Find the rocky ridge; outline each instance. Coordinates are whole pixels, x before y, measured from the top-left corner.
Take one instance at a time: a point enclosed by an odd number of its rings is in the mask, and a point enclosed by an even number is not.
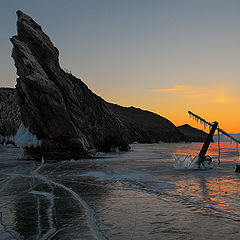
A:
[[[124,124],[127,128],[131,142],[147,143],[170,142],[178,142],[184,140],[184,136],[176,127],[172,122],[165,118],[149,111],[148,111],[133,107],[124,107],[114,104],[108,103],[108,106],[114,113]]]

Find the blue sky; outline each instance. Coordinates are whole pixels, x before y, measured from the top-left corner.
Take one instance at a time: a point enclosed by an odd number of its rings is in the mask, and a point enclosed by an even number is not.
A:
[[[207,117],[210,121],[221,120],[226,127],[234,132],[238,131],[238,122],[240,124],[240,113],[235,122],[225,119],[224,115],[228,114],[233,115],[240,101],[239,95],[240,83],[239,79],[240,73],[239,63],[240,59],[240,1],[236,0],[197,0],[127,0],[47,0],[40,1],[18,0],[1,0],[0,19],[0,56],[1,86],[15,87],[16,72],[13,61],[10,56],[11,52],[11,45],[9,38],[16,33],[16,16],[15,12],[19,9],[28,14],[42,26],[60,52],[60,58],[61,66],[67,69],[80,78],[95,92],[110,101],[126,106],[132,105],[153,111],[168,118],[178,125],[186,122],[186,110],[191,110]]]

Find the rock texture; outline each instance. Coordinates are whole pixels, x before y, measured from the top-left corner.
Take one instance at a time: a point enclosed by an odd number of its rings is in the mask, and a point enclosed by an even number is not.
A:
[[[1,137],[0,142],[2,142],[6,140],[5,138],[10,136],[14,136],[21,122],[20,115],[19,106],[17,100],[17,94],[15,89],[9,88],[0,88],[0,133]]]
[[[26,149],[26,153],[34,158],[40,158],[42,153],[45,159],[74,159],[85,158],[93,156],[96,150],[105,151],[118,146],[121,150],[127,150],[129,141],[126,127],[121,122],[109,109],[104,100],[95,94],[79,79],[61,69],[59,62],[59,54],[58,50],[53,44],[47,35],[43,32],[41,27],[31,17],[17,10],[18,21],[17,22],[17,36],[12,37],[11,41],[13,45],[12,57],[14,58],[18,76],[16,88],[19,99],[20,110],[23,123],[37,138],[42,140],[42,149],[36,149],[30,148]]]
[[[187,124],[177,127],[177,129],[183,134],[185,138],[184,141],[191,142],[204,142],[207,137],[208,134],[203,131],[196,128],[194,128]]]
[[[168,142],[178,142],[184,140],[184,135],[178,130],[174,124],[165,118],[158,115],[154,113],[137,108],[133,107],[124,107],[114,104],[108,103],[109,108],[117,115],[120,120],[124,123],[128,130],[131,142],[135,142],[136,141],[140,143],[158,143],[159,141]]]

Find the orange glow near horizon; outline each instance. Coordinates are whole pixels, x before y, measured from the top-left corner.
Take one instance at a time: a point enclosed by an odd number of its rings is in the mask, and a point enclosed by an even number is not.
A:
[[[177,148],[174,153],[177,154],[185,156],[188,155],[198,154],[203,144],[204,143],[196,143],[191,146],[191,149],[187,148],[184,148],[184,146],[180,147],[182,148]],[[235,143],[225,142],[221,142],[220,144],[220,148],[221,152],[223,152],[227,150],[229,152],[233,152],[233,155],[235,156],[234,154],[238,154],[236,150],[236,145]],[[211,143],[207,152],[207,155],[213,156],[217,156],[218,154],[218,143],[216,142],[212,143]],[[224,161],[232,161],[232,159],[230,158],[225,158]]]
[[[107,96],[106,92],[102,91],[102,96],[105,96],[107,101],[119,104],[127,107],[132,106],[153,112],[171,121],[174,125],[178,126],[186,124],[199,129],[204,130],[203,125],[198,124],[191,119],[189,119],[188,112],[189,110],[200,116],[210,122],[217,121],[222,129],[229,133],[240,133],[240,113],[238,110],[240,103],[240,98],[237,89],[240,89],[240,84],[231,85],[218,83],[218,85],[179,85],[175,85],[164,88],[141,89],[141,87],[136,88],[134,91],[132,86],[122,92],[115,90],[116,92],[113,91]]]

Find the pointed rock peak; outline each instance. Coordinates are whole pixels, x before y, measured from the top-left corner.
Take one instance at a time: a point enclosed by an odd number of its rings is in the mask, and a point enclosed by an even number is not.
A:
[[[20,10],[16,10],[18,11],[16,13],[18,17],[25,16],[27,15],[25,14]]]
[[[19,19],[21,17],[27,19],[33,19],[31,17],[24,13],[20,10],[19,9],[16,13]]]
[[[22,17],[25,18],[30,18],[28,15],[24,14],[21,10],[17,10],[16,15],[17,13],[18,18]]]
[[[37,29],[42,30],[41,26],[38,24],[28,15],[19,10],[16,12],[16,13],[18,17],[18,23],[21,21],[28,22],[26,23],[30,24],[36,28],[39,28]]]
[[[12,56],[15,61],[15,65],[19,76],[16,87],[19,98],[21,117],[24,125],[29,128],[29,131],[41,141],[41,150],[29,147],[26,147],[25,152],[33,158],[41,159],[43,154],[44,159],[77,159],[91,157],[95,151],[105,151],[119,147],[119,149],[128,149],[128,134],[126,128],[107,106],[103,99],[100,98],[89,90],[87,86],[79,79],[63,71],[59,65],[57,48],[53,45],[49,37],[43,32],[41,27],[30,17],[22,12],[18,11],[17,31],[19,34],[11,39],[13,46]]]
[[[17,13],[18,18],[17,23],[17,39],[24,44],[27,45],[32,54],[38,61],[42,66],[54,65],[55,67],[59,67],[59,58],[58,60],[59,54],[58,49],[54,46],[50,39],[43,31],[40,25],[34,21],[31,17],[22,12],[23,11],[18,10]],[[14,39],[11,39],[14,45]]]

